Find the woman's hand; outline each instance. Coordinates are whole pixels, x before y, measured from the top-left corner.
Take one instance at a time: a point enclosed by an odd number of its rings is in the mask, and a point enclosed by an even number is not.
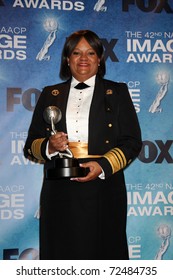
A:
[[[87,175],[88,176],[83,177],[71,178],[72,181],[85,182],[93,180],[95,180],[102,172],[101,166],[95,161],[89,161],[89,162],[81,164],[80,163],[80,167],[89,168],[90,171],[89,172]]]
[[[65,151],[68,147],[68,141],[67,134],[63,132],[57,132],[56,134],[51,136],[49,139],[49,147],[48,145],[49,154],[51,154],[55,152],[60,151],[60,152]]]

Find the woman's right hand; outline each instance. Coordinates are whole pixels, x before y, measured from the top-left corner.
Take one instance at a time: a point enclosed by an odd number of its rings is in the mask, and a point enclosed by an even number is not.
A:
[[[49,154],[51,154],[55,152],[60,151],[60,152],[65,151],[68,147],[68,141],[67,134],[63,132],[57,132],[57,133],[51,136],[50,135],[49,142],[49,147],[48,145]]]

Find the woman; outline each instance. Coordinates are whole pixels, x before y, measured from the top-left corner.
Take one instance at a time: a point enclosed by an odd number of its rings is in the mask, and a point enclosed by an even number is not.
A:
[[[126,227],[127,205],[126,190],[123,169],[133,161],[139,153],[141,148],[141,135],[138,120],[126,85],[103,79],[105,72],[105,67],[103,47],[100,39],[94,32],[87,30],[81,30],[70,35],[66,41],[63,49],[60,76],[65,82],[44,88],[35,109],[24,149],[25,156],[32,160],[44,163],[44,179],[41,193],[40,242],[40,259],[128,259],[128,250],[126,236]],[[64,178],[64,179],[50,178],[46,175],[48,170],[54,166],[54,161],[69,147],[81,164],[81,167],[88,168],[88,174],[83,177]],[[58,107],[62,113],[62,118],[56,125],[57,134],[51,135],[51,126],[44,121],[43,114],[45,108],[52,105]],[[75,86],[80,82],[85,82],[88,87],[84,89],[76,89]]]

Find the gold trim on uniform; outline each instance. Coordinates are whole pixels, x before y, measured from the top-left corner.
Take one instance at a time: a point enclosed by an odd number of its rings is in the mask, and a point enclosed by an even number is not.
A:
[[[44,159],[41,154],[41,146],[43,142],[45,139],[46,138],[42,138],[34,140],[31,146],[32,153],[35,158],[39,160],[44,161]]]
[[[116,148],[116,150],[119,154],[119,160],[120,158],[122,168],[124,168],[127,164],[127,162],[123,152],[120,150],[122,149]]]
[[[52,90],[51,94],[52,92],[52,95],[56,96],[60,93],[59,90],[55,89],[53,90]]]
[[[105,154],[104,156],[109,162],[112,168],[113,173],[114,173],[125,167],[127,164],[127,162],[123,152],[118,148],[115,148]]]
[[[98,158],[102,156],[98,155],[88,155],[88,144],[83,142],[69,142],[68,146],[72,153],[75,159],[76,158]]]
[[[113,90],[111,89],[107,89],[106,92],[107,95],[109,95],[113,94]]]

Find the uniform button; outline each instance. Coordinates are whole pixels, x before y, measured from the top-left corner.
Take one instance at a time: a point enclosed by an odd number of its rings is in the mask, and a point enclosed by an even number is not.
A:
[[[108,127],[112,127],[112,124],[110,123],[109,122]]]

